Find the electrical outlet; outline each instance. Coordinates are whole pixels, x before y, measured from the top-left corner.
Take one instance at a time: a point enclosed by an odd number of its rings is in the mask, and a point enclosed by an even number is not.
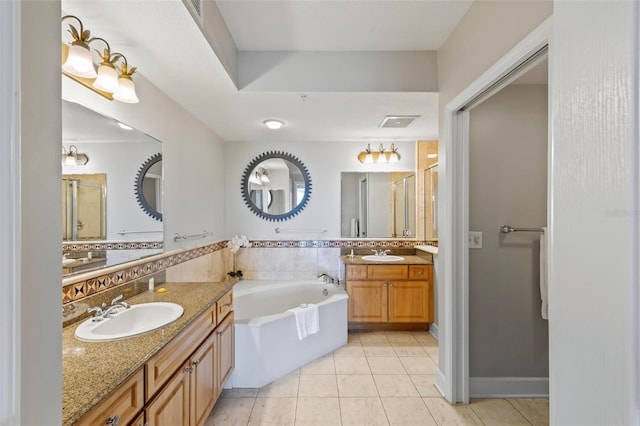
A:
[[[470,250],[471,249],[481,249],[482,247],[482,232],[480,231],[469,231],[468,241]]]

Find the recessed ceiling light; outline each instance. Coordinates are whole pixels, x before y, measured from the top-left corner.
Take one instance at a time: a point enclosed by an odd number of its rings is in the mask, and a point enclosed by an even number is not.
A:
[[[125,124],[118,121],[117,122],[118,126],[123,129],[126,130],[133,130],[133,128]]]
[[[405,128],[411,124],[415,119],[420,118],[420,115],[387,115],[380,124],[379,127],[384,128]]]
[[[263,123],[266,127],[270,129],[275,130],[282,128],[284,126],[284,122],[279,120],[273,119],[268,119],[263,122]]]

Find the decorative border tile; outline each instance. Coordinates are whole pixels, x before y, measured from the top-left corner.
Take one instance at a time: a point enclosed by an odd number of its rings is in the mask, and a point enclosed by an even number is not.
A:
[[[170,267],[226,248],[228,241],[224,240],[189,250],[158,255],[151,260],[130,266],[123,264],[121,269],[108,273],[66,284],[62,289],[62,305],[81,300],[87,297],[109,290],[113,288],[154,274],[165,270]],[[381,247],[412,248],[418,245],[430,245],[437,246],[437,241],[397,240],[255,240],[251,242],[253,248],[362,248]],[[106,249],[112,249],[107,245],[114,244],[118,245],[128,243],[105,243],[99,248],[91,248],[91,250]]]
[[[150,241],[146,242],[136,241],[112,241],[92,242],[70,241],[63,241],[62,247],[64,252],[85,251],[110,250],[125,250],[148,249],[163,249],[163,241]]]

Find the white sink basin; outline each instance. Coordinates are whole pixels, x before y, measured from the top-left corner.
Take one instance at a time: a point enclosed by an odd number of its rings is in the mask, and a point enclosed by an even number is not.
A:
[[[386,255],[382,256],[374,255],[367,255],[362,257],[363,260],[368,261],[389,262],[399,261],[404,260],[404,257],[392,255]]]
[[[152,302],[135,305],[131,305],[128,309],[121,308],[111,317],[95,323],[91,317],[76,328],[75,335],[79,340],[88,341],[105,341],[129,337],[150,331],[159,328],[176,320],[183,314],[183,307],[177,304],[166,302]]]

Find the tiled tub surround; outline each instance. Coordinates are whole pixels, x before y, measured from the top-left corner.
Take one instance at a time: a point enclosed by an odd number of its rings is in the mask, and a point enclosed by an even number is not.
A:
[[[132,304],[163,301],[178,303],[184,308],[184,313],[179,319],[159,329],[136,336],[109,342],[82,342],[74,337],[76,324],[63,328],[63,425],[73,425],[122,383],[191,322],[211,306],[232,287],[232,283],[164,283],[167,293],[161,293],[146,291],[127,300]]]

